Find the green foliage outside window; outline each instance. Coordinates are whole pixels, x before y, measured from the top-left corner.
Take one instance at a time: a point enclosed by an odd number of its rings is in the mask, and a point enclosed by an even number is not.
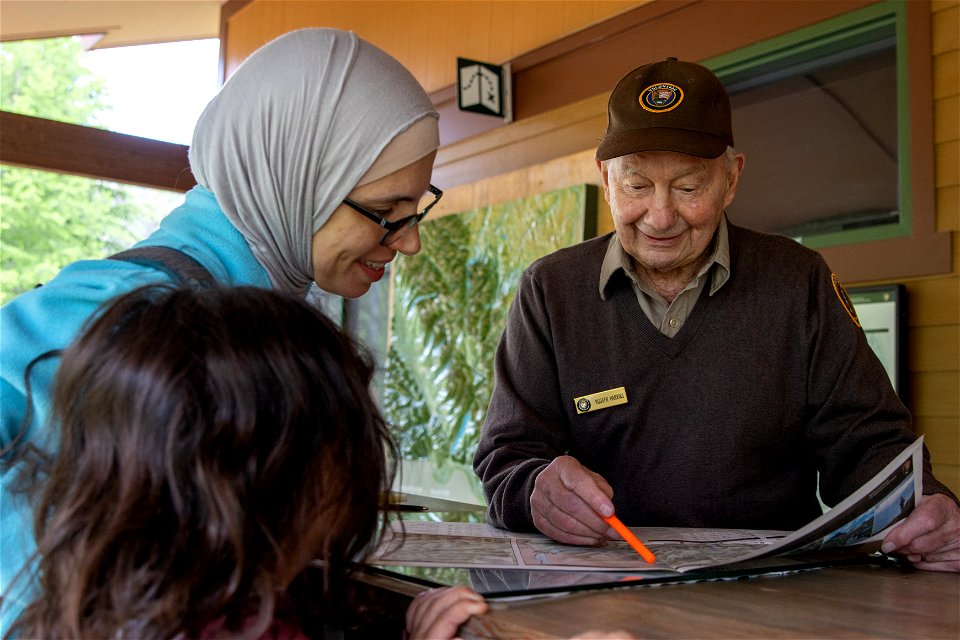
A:
[[[442,487],[457,468],[474,481],[476,498],[483,497],[470,467],[493,386],[493,359],[522,271],[541,256],[583,240],[588,197],[596,191],[584,185],[553,191],[516,201],[425,221],[419,226],[424,251],[395,262],[393,274],[394,295],[383,404],[386,417],[395,430],[404,459],[430,462],[433,486]]]
[[[130,223],[142,216],[142,209],[132,202],[124,187],[74,176],[0,165],[0,302],[6,302],[16,295],[50,279],[65,265],[80,259],[100,258],[127,247],[137,239],[130,230]],[[76,38],[63,38],[0,44],[0,110],[78,124],[92,125],[105,108],[103,85],[82,64],[82,47]]]

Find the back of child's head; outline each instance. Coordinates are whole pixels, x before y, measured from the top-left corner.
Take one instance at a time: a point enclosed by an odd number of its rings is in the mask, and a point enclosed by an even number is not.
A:
[[[55,383],[53,415],[61,430],[59,451],[43,481],[36,520],[41,593],[22,619],[21,634],[66,637],[196,637],[216,619],[226,632],[251,623],[261,632],[273,614],[277,597],[313,558],[322,560],[323,586],[319,598],[341,593],[349,561],[363,556],[379,533],[378,500],[392,480],[392,441],[368,390],[373,368],[351,340],[317,310],[292,296],[250,287],[205,290],[154,286],[131,292],[106,305],[63,356]]]

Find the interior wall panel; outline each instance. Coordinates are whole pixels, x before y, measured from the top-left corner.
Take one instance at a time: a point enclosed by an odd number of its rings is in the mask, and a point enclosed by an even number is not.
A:
[[[422,1],[324,0],[275,2],[268,0],[254,0],[232,15],[225,64],[226,74],[230,75],[240,61],[265,42],[287,31],[308,26],[323,26],[352,30],[395,56],[409,68],[430,93],[455,83],[456,57],[460,56],[499,64],[590,25],[647,2],[612,0],[549,0],[518,2],[478,2]]]

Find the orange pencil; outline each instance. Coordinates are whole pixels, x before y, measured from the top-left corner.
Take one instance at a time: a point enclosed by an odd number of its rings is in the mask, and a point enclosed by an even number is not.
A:
[[[614,514],[609,517],[603,518],[610,526],[614,528],[621,537],[641,556],[649,563],[654,563],[656,559],[655,555],[618,519]]]

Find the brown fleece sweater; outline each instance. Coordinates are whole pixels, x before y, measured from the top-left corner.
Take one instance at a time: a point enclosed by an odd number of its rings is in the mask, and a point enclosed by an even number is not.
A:
[[[834,504],[859,487],[914,439],[910,415],[893,391],[885,371],[838,298],[830,270],[820,255],[786,238],[756,232],[729,225],[732,275],[714,295],[702,294],[688,320],[674,339],[664,336],[645,318],[622,270],[613,276],[601,300],[596,285],[609,235],[555,252],[535,262],[522,276],[496,356],[496,382],[473,465],[484,485],[490,523],[516,531],[534,530],[528,505],[535,477],[553,458],[567,453],[608,480],[613,489],[616,513],[631,526],[739,527],[794,530],[821,514],[816,497],[818,471],[823,502]],[[623,386],[628,402],[578,415],[573,398]],[[951,494],[930,472],[929,455],[925,449],[924,491]]]

